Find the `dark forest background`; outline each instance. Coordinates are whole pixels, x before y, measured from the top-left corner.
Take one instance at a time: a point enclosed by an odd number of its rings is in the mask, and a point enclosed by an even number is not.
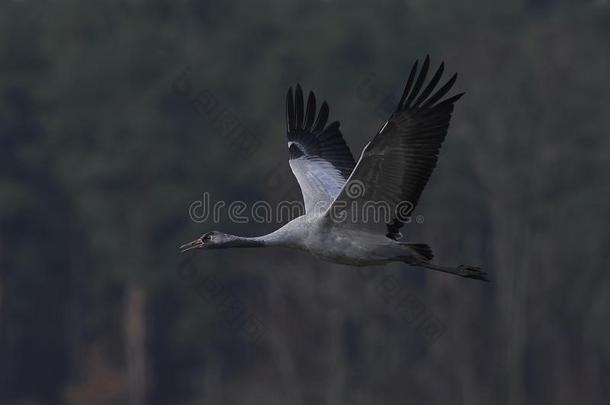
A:
[[[0,404],[72,404],[600,404],[610,398],[610,181],[610,4],[607,0],[403,1],[234,1],[154,0],[146,1],[6,0],[0,3]],[[487,284],[396,265],[366,270],[334,265],[298,252],[275,249],[230,250],[180,257],[177,246],[213,228],[248,235],[268,232],[280,224],[193,223],[188,206],[208,191],[214,200],[277,201],[301,196],[287,164],[283,103],[287,87],[299,82],[327,101],[356,157],[384,121],[401,91],[413,61],[430,53],[434,66],[444,60],[449,73],[459,72],[456,90],[468,92],[458,104],[438,167],[416,212],[424,220],[406,228],[407,238],[432,245],[440,264],[479,263],[491,273],[494,282]]]

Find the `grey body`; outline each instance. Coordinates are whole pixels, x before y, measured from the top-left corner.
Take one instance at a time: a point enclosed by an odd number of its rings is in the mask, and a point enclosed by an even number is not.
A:
[[[323,214],[307,214],[293,220],[269,235],[257,239],[267,246],[279,246],[300,249],[327,261],[342,264],[357,266],[379,265],[395,261],[414,261],[423,259],[406,244],[388,238],[382,234],[373,234],[360,230],[353,230],[334,224]]]

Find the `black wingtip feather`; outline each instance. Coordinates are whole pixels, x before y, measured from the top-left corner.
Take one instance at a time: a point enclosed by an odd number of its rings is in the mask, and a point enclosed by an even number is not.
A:
[[[308,96],[307,109],[306,107],[304,130],[309,131],[311,130],[313,124],[316,117],[316,100],[315,95],[311,90]]]
[[[418,60],[416,60],[413,65],[406,84],[402,95],[397,108],[397,112],[404,108],[404,103],[406,99],[409,94],[417,71],[418,65]]]
[[[324,130],[321,135],[322,136],[333,134],[335,133],[335,131],[339,130],[340,124],[340,122],[338,121],[334,121],[328,125]]]
[[[444,62],[442,62],[434,75],[424,90],[417,98],[413,103],[413,107],[416,108],[423,102],[425,101],[434,89],[440,80],[444,71]]]
[[[329,109],[328,105],[326,101],[324,101],[320,109],[320,111],[313,127],[313,133],[316,134],[321,133],[321,132],[324,128],[328,120],[329,116]]]
[[[329,108],[327,102],[322,102],[319,113],[316,109],[316,98],[313,92],[308,93],[306,109],[303,104],[303,90],[298,83],[293,94],[292,87],[288,91],[286,104],[287,134],[289,145],[289,156],[291,160],[300,158],[311,159],[322,159],[327,161],[337,169],[345,180],[350,175],[355,165],[355,161],[340,131],[340,121],[335,121],[327,125],[329,117]]]
[[[303,125],[304,111],[304,105],[302,89],[300,85],[301,84],[297,84],[295,94],[295,114],[296,116],[295,129],[302,129]]]
[[[464,93],[458,95],[442,101],[436,104],[440,100],[450,91],[457,79],[457,74],[453,75],[440,89],[436,90],[435,89],[441,79],[445,69],[445,63],[442,61],[437,70],[424,89],[420,93],[426,79],[430,63],[429,55],[426,55],[421,70],[417,72],[418,61],[416,60],[412,68],[404,90],[403,94],[397,107],[396,113],[417,109],[426,109],[455,103]]]
[[[456,72],[442,87],[427,100],[425,102],[422,106],[422,108],[426,108],[431,107],[438,101],[443,97],[450,91],[457,79],[458,76]]]
[[[462,93],[457,94],[447,99],[436,105],[438,107],[440,107],[453,104],[462,97],[465,93],[466,92],[462,92]]]
[[[425,59],[420,72],[413,88],[410,94],[405,103],[405,108],[409,108],[412,102],[419,92],[423,84],[427,74],[429,68],[430,62],[428,54]]]
[[[295,128],[295,118],[294,103],[294,99],[292,87],[290,87],[287,93],[286,100],[286,118],[287,132],[292,132]]]

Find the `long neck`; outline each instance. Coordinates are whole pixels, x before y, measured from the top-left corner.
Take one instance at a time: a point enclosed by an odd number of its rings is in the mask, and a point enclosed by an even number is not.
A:
[[[222,246],[225,247],[264,247],[268,245],[264,242],[264,237],[244,237],[233,235],[229,235],[231,240]]]
[[[228,242],[227,247],[269,247],[273,246],[288,247],[296,247],[300,246],[297,242],[298,239],[299,229],[293,226],[297,223],[294,221],[291,222],[268,234],[256,237],[244,237],[233,235],[228,235],[232,240]]]

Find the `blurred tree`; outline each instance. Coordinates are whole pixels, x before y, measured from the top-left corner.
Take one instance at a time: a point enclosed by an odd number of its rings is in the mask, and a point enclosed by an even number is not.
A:
[[[604,2],[531,1],[513,0],[498,4],[478,0],[456,3],[434,0],[390,1],[374,7],[363,1],[273,1],[265,7],[245,1],[148,0],[90,2],[62,0],[0,2],[0,402],[5,403],[307,403],[504,403],[601,403],[610,393],[603,377],[610,367],[610,330],[605,325],[610,294],[608,233],[608,118],[610,54],[606,47],[610,9]],[[407,228],[407,238],[431,244],[439,261],[470,262],[478,257],[496,278],[488,288],[397,266],[360,270],[327,264],[296,252],[269,251],[198,255],[193,261],[198,271],[215,279],[264,323],[266,334],[256,345],[227,325],[226,313],[193,281],[180,276],[176,246],[209,227],[246,228],[239,224],[191,224],[188,205],[208,190],[218,201],[299,198],[286,161],[283,101],[285,88],[299,81],[329,102],[333,119],[338,119],[355,156],[385,120],[387,101],[398,96],[411,62],[427,53],[461,75],[457,85],[468,93],[459,104],[437,169],[417,211],[425,221]],[[441,324],[443,333],[433,339],[413,320],[423,314]],[[376,97],[363,97],[360,86],[367,80],[378,90]],[[249,233],[266,232],[276,224],[247,224]]]

